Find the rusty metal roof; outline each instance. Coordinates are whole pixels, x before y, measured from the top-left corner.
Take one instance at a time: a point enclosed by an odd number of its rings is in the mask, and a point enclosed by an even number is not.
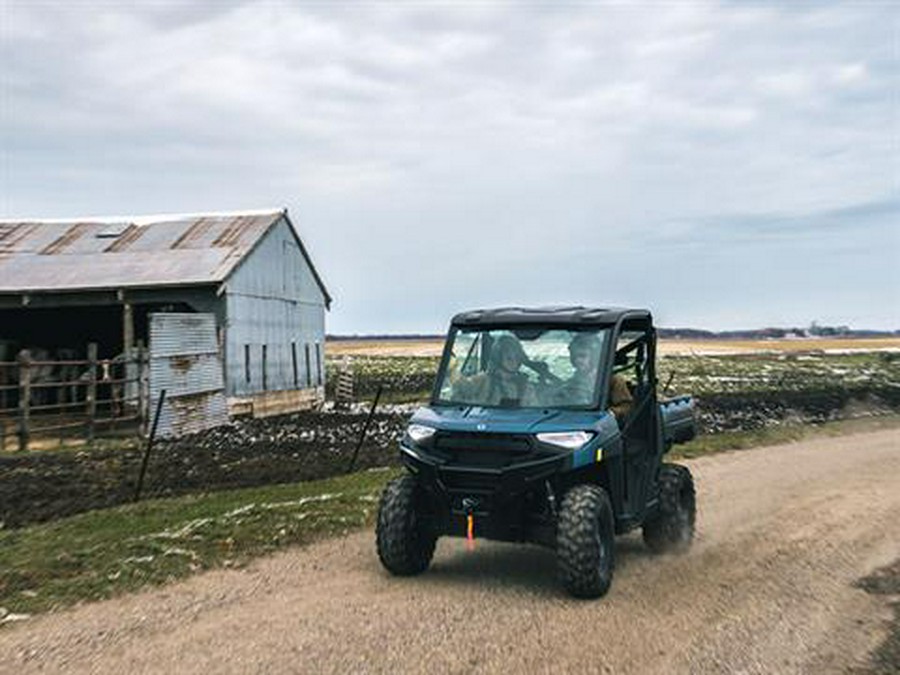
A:
[[[65,221],[53,220],[0,221],[0,293],[47,292],[212,284],[223,282],[279,219],[284,218],[296,236],[285,210],[225,214],[97,218]],[[328,302],[330,298],[298,237],[298,242]]]

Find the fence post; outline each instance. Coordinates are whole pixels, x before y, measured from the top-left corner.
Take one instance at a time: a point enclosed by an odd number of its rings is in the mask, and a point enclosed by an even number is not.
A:
[[[142,463],[134,497],[135,503],[139,500],[150,456],[152,450],[156,435],[159,419],[166,396],[167,390],[162,388],[157,404],[150,432],[147,446]]]
[[[355,465],[359,451],[363,444],[371,422],[373,418],[383,390],[383,386],[379,384],[372,406],[366,419],[356,446],[347,470],[347,473],[351,473],[355,467]]]
[[[95,433],[96,401],[97,399],[97,360],[98,348],[96,343],[89,343],[87,348],[88,368],[88,380],[86,397],[87,409],[87,442],[93,442]]]
[[[146,349],[142,340],[138,340],[136,349],[137,353],[136,357],[137,361],[137,389],[139,426],[139,435],[143,437],[147,432],[147,411],[146,386],[147,375],[145,371],[146,357]]]
[[[19,451],[27,451],[29,442],[30,401],[31,395],[31,357],[28,350],[23,350],[18,354],[19,374],[19,426],[18,431],[19,439],[19,443],[18,447]]]

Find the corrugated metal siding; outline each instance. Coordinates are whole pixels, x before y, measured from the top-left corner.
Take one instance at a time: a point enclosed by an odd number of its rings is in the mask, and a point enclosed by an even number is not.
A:
[[[151,320],[151,337],[155,356],[193,355],[218,355],[215,318],[213,314],[166,313],[168,314],[153,314]],[[157,333],[152,332],[155,327]]]
[[[318,381],[315,344],[319,343],[323,358],[324,326],[324,306],[297,305],[271,300],[256,299],[243,296],[228,296],[229,325],[228,330],[227,365],[228,395],[241,395],[295,388],[307,389],[307,373],[305,361],[305,344],[310,348],[310,381],[314,387]],[[265,390],[262,381],[262,345],[266,345],[267,378]],[[251,382],[247,382],[245,367],[245,347],[249,347]],[[294,382],[292,342],[296,349],[298,374],[296,386]]]
[[[226,400],[224,394],[220,391],[215,393],[184,395],[171,399],[167,399],[161,411],[158,434],[162,437],[177,437],[206,430],[218,426],[227,424],[229,420]]]
[[[215,316],[211,314],[193,314],[168,313],[150,315],[150,391],[151,405],[154,412],[162,390],[167,392],[161,412],[157,433],[163,437],[179,436],[226,424],[229,420],[224,392],[223,369],[218,347]]]
[[[163,357],[154,355],[151,365],[150,375],[157,384],[159,390],[166,388],[172,395],[179,394],[194,394],[212,391],[218,391],[223,389],[221,359],[215,354],[189,354],[181,355],[171,354]]]
[[[319,382],[315,346],[318,342],[322,361],[322,380],[324,384],[325,296],[301,252],[286,222],[282,221],[270,231],[227,282],[227,393],[231,396],[242,396],[268,391],[308,388],[305,355],[305,344],[310,348],[310,381],[315,388]],[[264,388],[262,373],[262,346],[266,345],[266,375]],[[250,382],[246,376],[245,350],[249,346]],[[296,348],[297,380],[295,384],[292,342]]]

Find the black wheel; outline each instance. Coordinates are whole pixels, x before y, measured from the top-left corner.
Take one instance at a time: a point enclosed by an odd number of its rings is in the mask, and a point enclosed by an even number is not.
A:
[[[674,464],[662,464],[658,478],[659,494],[659,513],[643,525],[643,538],[646,545],[655,553],[684,553],[691,547],[694,536],[696,512],[696,499],[692,475],[687,467]]]
[[[608,592],[612,580],[614,565],[615,543],[614,516],[608,495],[601,487],[586,484],[576,486],[569,490],[562,502],[559,515],[557,535],[557,553],[560,577],[565,588],[573,596],[585,598],[597,598]]]
[[[413,476],[406,475],[395,479],[388,483],[382,495],[379,508],[376,530],[376,539],[378,555],[385,568],[393,574],[405,576],[416,575],[426,570],[430,563],[435,549],[436,536],[425,524],[420,517],[422,495]]]

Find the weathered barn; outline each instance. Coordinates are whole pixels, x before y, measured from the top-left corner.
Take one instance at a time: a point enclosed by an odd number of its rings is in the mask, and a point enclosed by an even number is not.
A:
[[[231,413],[273,414],[309,406],[324,397],[324,315],[332,300],[285,209],[276,211],[180,216],[156,216],[68,221],[0,221],[0,345],[7,353],[25,347],[84,357],[88,343],[98,344],[99,359],[113,359],[146,344],[149,352],[151,392],[166,388],[174,406],[164,413],[164,427],[203,428],[208,417],[223,414],[226,400]]]

